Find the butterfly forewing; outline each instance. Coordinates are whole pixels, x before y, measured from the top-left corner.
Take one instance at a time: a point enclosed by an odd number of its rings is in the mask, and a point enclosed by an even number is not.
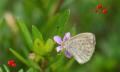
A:
[[[95,49],[95,45],[96,41],[95,43],[95,38],[94,34],[90,33],[82,33],[80,34],[79,34],[75,36],[68,40],[69,41],[64,42],[64,48],[71,53],[76,60],[80,63],[82,64],[87,62],[87,60],[88,62],[91,57]]]

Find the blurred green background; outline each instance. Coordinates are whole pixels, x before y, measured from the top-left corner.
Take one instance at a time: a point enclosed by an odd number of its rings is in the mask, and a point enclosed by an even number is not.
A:
[[[120,19],[120,0],[0,0],[0,72],[63,72],[115,72],[120,72]],[[90,61],[84,64],[83,65],[78,63],[73,59],[68,59],[63,55],[65,54],[58,54],[55,49],[57,45],[53,40],[53,36],[58,35],[63,37],[65,32],[71,32],[72,37],[73,36],[80,33],[85,32],[91,32],[95,34],[96,36],[96,47],[95,52],[92,57]],[[9,59],[14,59],[17,65],[15,68],[11,67],[9,67],[7,63]],[[95,11],[99,9],[97,9],[97,5],[102,5],[102,9],[97,14]],[[102,10],[108,8],[108,13],[103,15]]]

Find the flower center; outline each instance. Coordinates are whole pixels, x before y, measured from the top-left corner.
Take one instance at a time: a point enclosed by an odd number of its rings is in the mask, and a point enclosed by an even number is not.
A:
[[[64,42],[61,43],[62,48],[64,48]]]

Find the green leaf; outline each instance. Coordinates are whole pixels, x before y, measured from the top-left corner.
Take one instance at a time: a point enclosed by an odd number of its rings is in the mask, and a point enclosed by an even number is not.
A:
[[[45,51],[44,48],[44,43],[39,39],[35,39],[34,44],[33,51],[38,54],[41,55],[43,55]]]
[[[56,72],[57,71],[62,72],[59,70],[64,69],[61,67],[63,67],[65,62],[64,59],[65,61],[64,56],[63,54],[61,55],[57,55],[57,57],[54,57],[53,62],[50,66],[52,70]]]
[[[27,65],[30,66],[27,60],[24,59],[21,55],[11,48],[9,50],[22,62]]]
[[[58,34],[61,34],[62,32],[62,35],[65,29],[65,25],[67,24],[70,14],[70,10],[65,10],[64,12],[60,13],[58,21],[58,25],[60,28]]]
[[[23,22],[19,20],[18,19],[18,24],[17,22],[21,35],[22,33],[25,44],[27,44],[27,46],[31,49],[33,45],[31,36],[28,30],[28,29],[24,23],[25,22]]]
[[[26,71],[29,72],[39,72],[35,70],[36,69],[30,68]],[[43,71],[38,71],[41,72]]]
[[[70,59],[64,67],[64,69],[65,71],[69,69],[71,67],[75,60],[73,57],[72,59]]]
[[[40,39],[35,39],[34,44],[34,46],[33,51],[38,54],[40,55],[44,55],[47,54],[47,53],[52,51],[54,44],[53,40],[52,39],[48,39],[45,45]]]
[[[32,34],[34,38],[34,39],[38,38],[43,41],[43,38],[41,33],[33,24],[32,27]]]
[[[10,72],[9,68],[5,65],[3,65],[4,68],[6,72]]]
[[[0,66],[0,72],[3,72],[2,68]]]
[[[45,36],[49,37],[56,34],[59,35],[63,34],[63,33],[65,29],[65,27],[68,21],[70,14],[70,10],[67,10],[63,11],[59,13],[54,16],[53,16],[50,18],[49,19],[41,30],[43,30],[41,31],[46,34],[43,35],[47,35]]]
[[[39,72],[43,72],[41,67],[39,66],[40,65],[32,61],[30,61],[31,66],[34,70],[34,72],[37,72],[35,71]],[[38,70],[40,71],[37,71]]]
[[[45,45],[45,48],[44,48],[46,52],[51,52],[53,48],[54,44],[54,43],[52,39],[48,39]]]
[[[54,29],[55,29],[56,24],[57,26],[57,21],[59,17],[58,18],[58,14],[54,16],[50,17],[52,18],[49,18],[48,22],[47,20],[46,23],[41,29],[42,33],[48,34],[48,31],[50,34],[53,30]]]
[[[23,71],[25,70],[21,69],[17,72],[25,72]]]
[[[34,72],[34,69],[32,68],[30,68],[26,71],[29,72]]]

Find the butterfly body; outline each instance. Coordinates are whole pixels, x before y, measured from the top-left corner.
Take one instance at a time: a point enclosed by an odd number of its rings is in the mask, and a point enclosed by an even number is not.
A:
[[[63,46],[66,50],[72,54],[72,55],[76,60],[77,61],[82,64],[87,62],[87,60],[88,62],[91,57],[95,49],[95,45],[96,43],[95,39],[95,35],[91,33],[81,33],[77,35],[73,37],[72,37],[68,40],[64,42]]]

